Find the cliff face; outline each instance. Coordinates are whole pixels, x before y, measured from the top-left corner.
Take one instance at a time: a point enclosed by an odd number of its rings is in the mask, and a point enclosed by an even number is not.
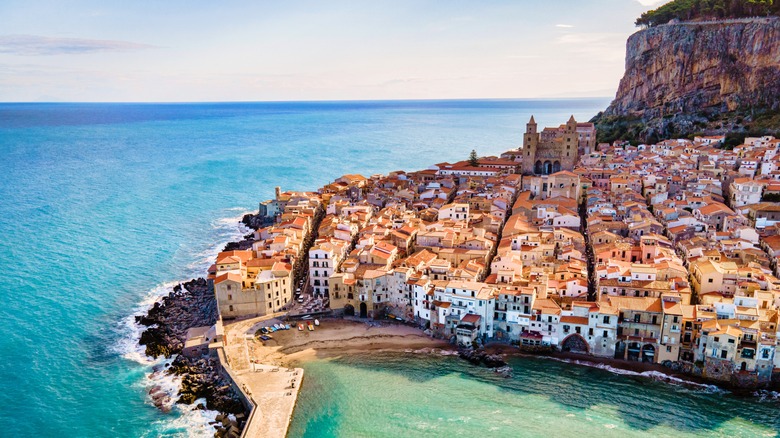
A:
[[[602,120],[628,119],[642,121],[644,133],[662,133],[669,130],[670,123],[678,131],[694,130],[713,131],[732,129],[743,121],[729,120],[723,113],[738,113],[749,118],[756,111],[775,111],[780,109],[780,18],[761,18],[697,23],[683,23],[662,25],[639,31],[630,37],[627,42],[626,69],[615,99],[604,113]]]

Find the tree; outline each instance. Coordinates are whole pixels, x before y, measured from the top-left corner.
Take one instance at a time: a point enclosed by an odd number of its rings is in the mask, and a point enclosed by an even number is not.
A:
[[[469,157],[468,161],[470,166],[474,167],[478,167],[479,163],[477,154],[475,150],[472,150],[469,156]]]

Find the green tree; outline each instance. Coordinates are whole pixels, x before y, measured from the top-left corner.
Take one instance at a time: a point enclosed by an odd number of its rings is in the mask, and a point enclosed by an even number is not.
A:
[[[478,167],[479,163],[477,154],[475,150],[472,150],[469,156],[469,157],[468,161],[470,166],[474,167]]]

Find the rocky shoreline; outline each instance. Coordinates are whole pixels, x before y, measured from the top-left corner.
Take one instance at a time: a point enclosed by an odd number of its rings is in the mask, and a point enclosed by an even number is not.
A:
[[[153,372],[161,372],[181,376],[181,386],[176,403],[191,404],[202,398],[206,398],[206,406],[198,404],[197,408],[215,410],[221,412],[214,425],[216,431],[215,436],[226,436],[231,430],[233,434],[243,426],[243,421],[248,414],[240,400],[225,377],[220,372],[220,366],[216,358],[208,356],[191,358],[181,355],[189,328],[213,325],[217,319],[216,302],[212,286],[202,277],[175,286],[171,292],[153,305],[145,315],[136,316],[136,322],[146,327],[139,340],[139,344],[145,347],[145,355],[157,358],[161,356],[168,358],[176,356],[170,365],[157,367]],[[169,399],[160,387],[152,387],[149,393],[154,405],[164,411],[169,410]]]
[[[775,380],[765,385],[753,386],[708,378],[679,366],[679,363],[648,363],[593,356],[574,352],[564,352],[547,349],[521,349],[501,343],[491,343],[464,356],[464,352],[460,352],[460,357],[477,365],[481,364],[479,358],[535,357],[546,358],[567,363],[578,366],[586,366],[605,369],[611,369],[620,374],[624,372],[651,377],[655,379],[679,384],[701,386],[707,386],[739,396],[749,397],[764,396],[768,393],[777,394],[780,389],[780,382]],[[491,367],[500,372],[503,368],[485,363],[486,367]]]

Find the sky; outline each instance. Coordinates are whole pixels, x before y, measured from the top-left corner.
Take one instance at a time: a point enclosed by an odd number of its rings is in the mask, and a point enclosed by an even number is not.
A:
[[[441,0],[215,1],[63,1],[3,0],[0,4],[0,102],[56,101],[145,102],[418,99],[613,97],[624,69],[625,40],[638,29],[632,23],[643,12],[663,4],[664,0],[494,0],[477,1]]]

